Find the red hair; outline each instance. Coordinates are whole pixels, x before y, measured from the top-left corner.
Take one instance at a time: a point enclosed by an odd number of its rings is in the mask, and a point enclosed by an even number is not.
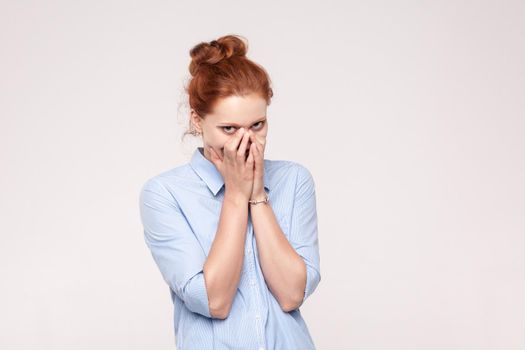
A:
[[[189,52],[192,60],[189,66],[189,71],[192,77],[185,89],[189,97],[189,106],[202,118],[213,111],[215,103],[222,98],[233,96],[243,96],[254,93],[266,100],[268,106],[271,102],[273,92],[269,75],[263,67],[246,57],[248,46],[245,38],[238,35],[227,35],[208,42],[202,42],[194,46]],[[192,133],[187,130],[183,136]]]

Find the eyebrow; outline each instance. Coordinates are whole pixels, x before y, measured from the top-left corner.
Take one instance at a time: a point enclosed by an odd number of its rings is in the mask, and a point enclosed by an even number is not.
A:
[[[218,125],[221,126],[231,126],[240,127],[240,125],[235,123],[234,123],[222,122],[224,123],[219,123],[224,125]],[[255,124],[262,121],[264,121],[268,118],[265,116],[260,119],[254,122],[253,124]]]

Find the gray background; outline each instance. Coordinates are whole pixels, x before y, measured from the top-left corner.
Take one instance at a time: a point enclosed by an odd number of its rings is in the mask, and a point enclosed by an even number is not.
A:
[[[138,209],[138,192],[145,179],[188,161],[197,142],[179,142],[188,118],[182,87],[188,77],[189,49],[197,43],[236,33],[249,39],[248,56],[263,65],[271,74],[275,95],[269,111],[269,130],[266,158],[294,160],[307,166],[314,176],[317,191],[322,282],[301,309],[318,349],[452,350],[525,349],[525,219],[525,95],[525,6],[523,1],[329,1],[319,2],[171,1],[2,1],[0,8],[0,154],[1,160],[0,349],[173,349],[172,304],[167,287],[144,244]]]

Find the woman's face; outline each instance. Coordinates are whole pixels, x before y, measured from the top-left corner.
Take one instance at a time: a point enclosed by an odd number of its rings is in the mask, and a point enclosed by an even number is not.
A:
[[[213,112],[207,115],[203,118],[198,117],[193,110],[191,117],[196,129],[202,133],[205,158],[211,159],[208,148],[210,145],[220,157],[223,158],[223,148],[225,143],[232,138],[235,133],[240,127],[252,134],[260,141],[265,141],[268,129],[268,124],[266,116],[267,106],[265,99],[255,94],[251,94],[243,97],[237,96],[232,96],[221,99],[217,102]],[[248,142],[247,152],[249,149],[249,144]]]

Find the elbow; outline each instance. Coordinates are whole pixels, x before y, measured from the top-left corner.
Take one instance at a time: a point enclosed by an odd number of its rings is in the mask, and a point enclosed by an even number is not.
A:
[[[285,312],[288,313],[293,311],[297,309],[301,306],[302,302],[297,302],[295,303],[290,303],[285,305],[281,305],[281,309]]]
[[[209,313],[212,318],[222,319],[220,320],[226,319],[229,315],[232,306],[233,300],[227,297],[226,293],[223,291],[217,290],[216,284],[214,282],[215,280],[209,272],[209,270],[205,264],[204,268],[205,272],[204,272],[206,284],[207,293],[208,297],[208,303]]]
[[[280,303],[281,308],[283,311],[288,313],[297,309],[301,306],[303,302],[303,298],[296,298],[296,299],[286,302],[284,302]]]
[[[307,282],[308,275],[307,274],[307,267],[305,262],[301,258],[301,270],[299,274],[301,276],[300,281],[294,288],[294,292],[290,295],[285,298],[280,298],[283,300],[279,302],[281,309],[285,312],[290,312],[295,310],[299,308],[302,304],[305,298],[305,293]]]
[[[210,302],[209,306],[211,318],[217,318],[223,320],[227,318],[228,317],[231,310],[231,304],[226,304],[214,305]]]
[[[233,300],[227,296],[224,292],[218,292],[213,289],[208,288],[208,301],[209,313],[212,318],[225,319],[228,317],[232,307]]]

